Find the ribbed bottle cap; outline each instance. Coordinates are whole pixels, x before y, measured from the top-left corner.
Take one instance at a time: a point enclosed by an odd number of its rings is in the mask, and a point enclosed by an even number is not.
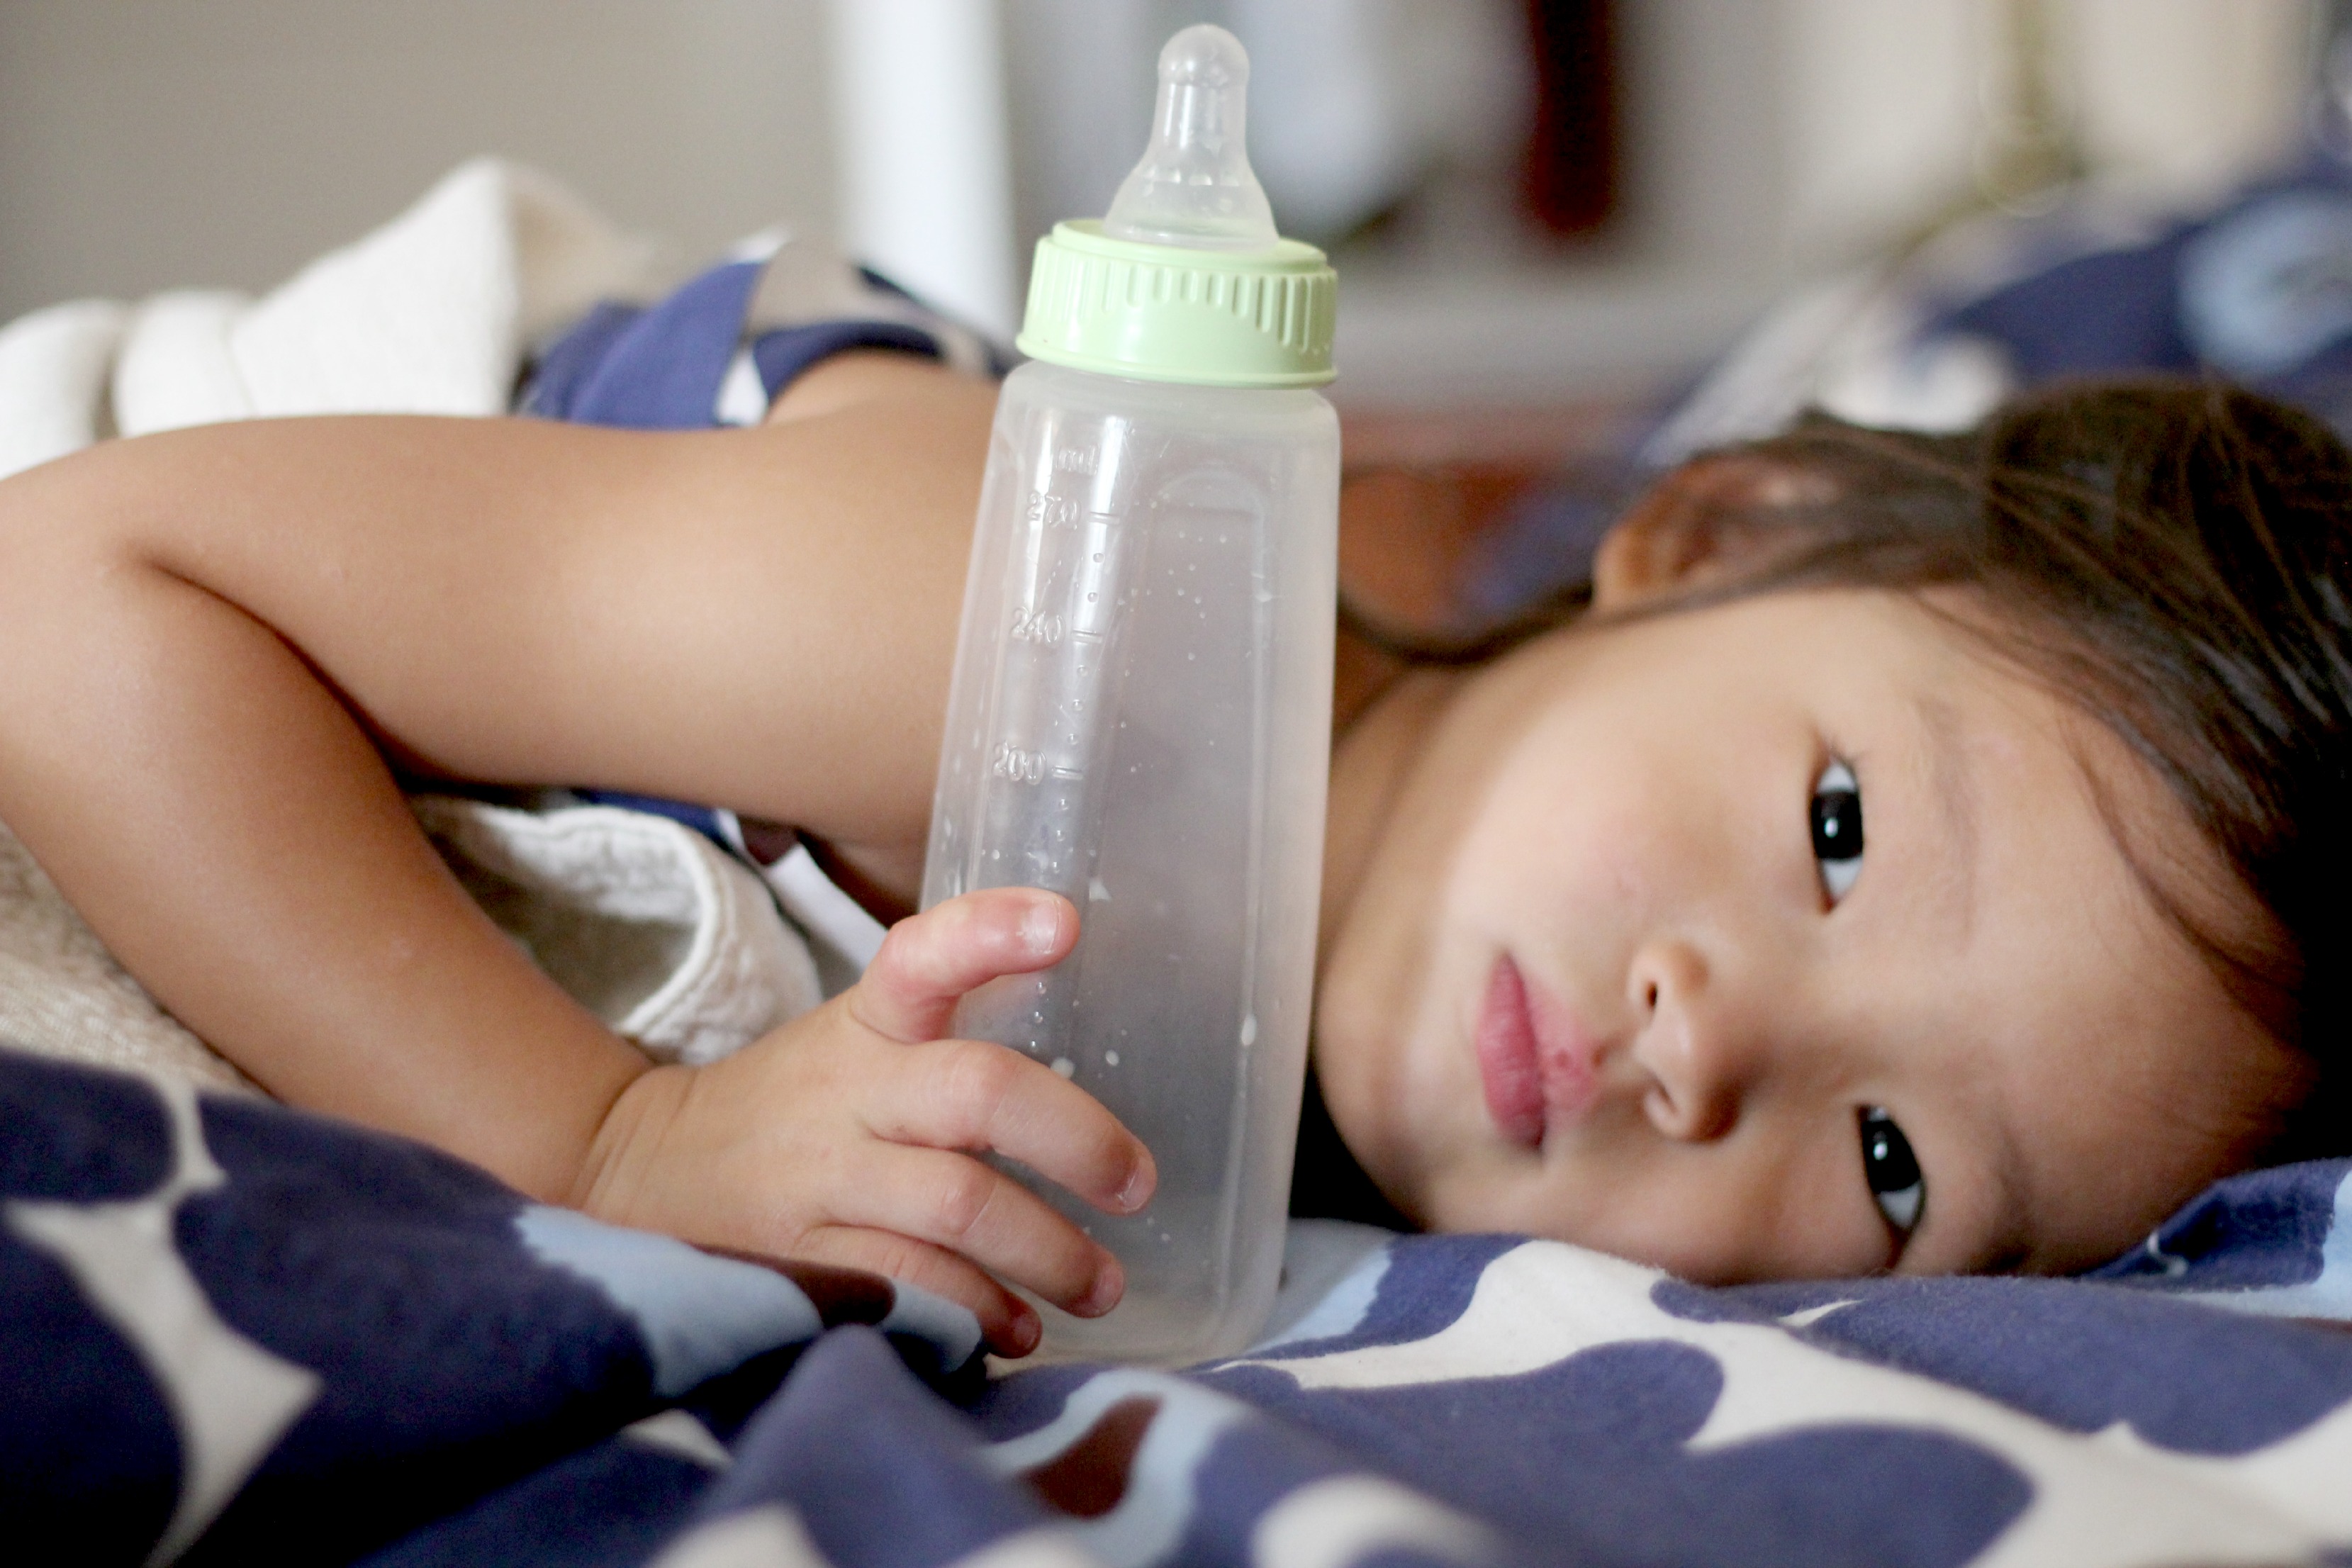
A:
[[[1223,28],[1203,23],[1171,36],[1160,56],[1152,134],[1142,157],[1120,186],[1104,220],[1060,223],[1037,247],[1020,349],[1037,359],[1103,373],[1198,384],[1274,387],[1317,385],[1331,380],[1330,347],[1336,311],[1336,277],[1320,250],[1281,238],[1246,153],[1248,58],[1240,42]]]
[[[1213,250],[1109,238],[1097,219],[1061,222],[1037,247],[1019,348],[1024,353],[1055,363],[1108,374],[1199,384],[1263,387],[1318,386],[1333,379],[1331,347],[1336,314],[1336,276],[1320,249],[1289,239],[1248,251]]]

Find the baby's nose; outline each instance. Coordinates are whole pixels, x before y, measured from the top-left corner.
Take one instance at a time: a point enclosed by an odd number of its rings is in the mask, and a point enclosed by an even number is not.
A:
[[[1672,937],[1647,943],[1637,955],[1628,978],[1640,1023],[1631,1054],[1650,1079],[1643,1098],[1646,1115],[1660,1132],[1680,1141],[1705,1142],[1724,1136],[1737,1121],[1752,1064],[1752,1051],[1724,1005],[1704,953],[1687,941]]]

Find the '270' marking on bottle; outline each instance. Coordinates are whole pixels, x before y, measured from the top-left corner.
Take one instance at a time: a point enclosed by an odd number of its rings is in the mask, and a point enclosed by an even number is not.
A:
[[[1046,527],[1066,528],[1076,524],[1079,510],[1076,500],[1071,497],[1054,495],[1043,489],[1031,491],[1027,500],[1026,519],[1030,523]]]

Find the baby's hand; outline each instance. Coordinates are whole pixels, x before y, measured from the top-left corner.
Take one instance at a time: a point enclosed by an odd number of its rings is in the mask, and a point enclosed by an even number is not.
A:
[[[998,1282],[999,1277],[1081,1316],[1099,1316],[1120,1300],[1125,1279],[1114,1258],[1024,1187],[975,1156],[989,1151],[1017,1160],[1111,1214],[1133,1214],[1150,1198],[1157,1178],[1150,1154],[1098,1101],[1045,1067],[1000,1045],[943,1037],[959,998],[995,976],[1042,970],[1065,957],[1076,940],[1077,914],[1066,900],[1030,889],[1002,889],[969,894],[898,923],[856,986],[734,1055],[705,1068],[658,1067],[633,1082],[605,1118],[576,1194],[581,1208],[610,1220],[734,1249],[861,1268],[910,1281],[972,1308],[993,1351],[1017,1356],[1034,1348],[1042,1328],[1034,1311]]]

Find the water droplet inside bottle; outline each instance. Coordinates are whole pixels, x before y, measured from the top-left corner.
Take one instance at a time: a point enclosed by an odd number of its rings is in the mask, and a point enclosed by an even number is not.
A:
[[[1109,1050],[1105,1053],[1105,1061],[1108,1067],[1116,1068],[1120,1065],[1120,1057],[1118,1052],[1115,1050]]]
[[[1244,1049],[1254,1046],[1258,1033],[1257,1020],[1253,1013],[1245,1016],[1239,1031],[1239,1043]]]
[[[1066,1079],[1073,1078],[1076,1070],[1076,1065],[1070,1058],[1063,1057],[1055,1059],[1050,1066],[1054,1072]]]

